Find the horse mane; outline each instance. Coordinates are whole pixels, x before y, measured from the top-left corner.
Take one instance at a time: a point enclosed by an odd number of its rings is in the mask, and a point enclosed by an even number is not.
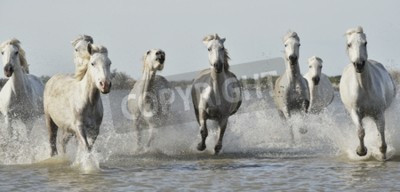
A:
[[[75,47],[78,42],[81,41],[86,41],[92,44],[93,44],[93,38],[91,36],[87,35],[79,35],[77,38],[72,41],[71,40],[71,44]]]
[[[81,80],[82,80],[86,73],[88,68],[89,63],[85,65],[80,65],[78,69],[77,69],[75,74],[75,78],[80,81]],[[91,48],[91,54],[92,56],[96,53],[108,55],[108,51],[106,47],[99,45],[93,45],[92,43]]]
[[[310,63],[315,60],[316,60],[321,63],[323,63],[323,60],[320,58],[316,56],[313,56],[309,58],[308,61]]]
[[[346,32],[346,35],[350,35],[354,33],[364,34],[363,30],[364,29],[360,26],[357,27],[348,29]]]
[[[150,54],[148,53],[152,50],[149,50],[143,55],[142,60],[143,66],[142,73],[145,73],[143,72],[149,71],[149,67],[148,67],[146,62],[147,56]]]
[[[0,47],[2,49],[7,45],[12,45],[17,47],[18,48],[20,63],[23,70],[26,74],[29,74],[29,66],[26,59],[25,52],[21,47],[20,44],[21,44],[19,40],[15,38],[13,38],[11,39],[6,41],[1,44]]]
[[[283,42],[285,42],[290,38],[294,38],[298,41],[300,41],[300,39],[296,32],[290,31],[283,37]]]
[[[229,62],[228,62],[230,59],[228,51],[224,46],[224,68],[225,70],[229,70]],[[217,35],[219,34],[210,34],[212,35],[208,35],[203,38],[203,42],[205,42],[213,40],[218,40],[222,39]]]

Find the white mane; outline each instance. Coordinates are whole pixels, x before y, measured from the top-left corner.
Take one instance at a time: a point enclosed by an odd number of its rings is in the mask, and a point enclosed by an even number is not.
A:
[[[22,67],[22,68],[26,74],[29,74],[29,66],[26,59],[25,55],[25,51],[21,48],[19,39],[13,38],[11,39],[6,41],[1,44],[0,47],[1,51],[7,45],[12,45],[17,47],[19,51],[18,50],[19,54],[20,63]]]
[[[91,48],[91,54],[93,57],[93,54],[97,53],[101,53],[107,55],[108,55],[108,51],[106,47],[99,45],[93,45],[92,43]],[[79,69],[77,69],[75,76],[76,79],[81,80],[82,80],[85,75],[88,68],[88,64],[84,65],[80,65]]]
[[[71,44],[75,47],[78,42],[81,41],[86,41],[92,44],[93,44],[93,38],[91,36],[85,35],[79,35],[75,40],[71,41]]]
[[[324,61],[320,58],[316,56],[313,56],[309,58],[308,61],[310,63],[316,60],[317,61],[321,63],[322,65],[323,62]]]
[[[346,31],[346,35],[350,35],[354,33],[357,33],[364,34],[363,29],[361,26],[360,26],[353,28],[349,29]]]
[[[300,41],[300,39],[296,32],[290,31],[283,37],[283,42],[285,42],[290,38],[294,38],[298,41]]]

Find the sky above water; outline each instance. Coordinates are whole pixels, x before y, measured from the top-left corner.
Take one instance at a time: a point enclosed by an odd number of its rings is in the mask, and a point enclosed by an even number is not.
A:
[[[399,68],[400,42],[400,1],[390,0],[377,1],[363,0],[350,1],[346,0],[325,1],[315,0],[292,1],[286,0],[273,1],[267,0],[251,0],[247,1],[227,0],[204,0],[200,1],[184,0],[118,0],[114,1],[98,0],[38,0],[34,1],[14,0],[1,0],[0,5],[0,42],[14,37],[20,40],[26,52],[31,73],[38,75],[53,75],[57,73],[74,73],[72,40],[80,34],[87,34],[93,36],[95,44],[107,46],[112,64],[111,68],[124,72],[137,79],[141,76],[142,67],[141,58],[148,49],[161,48],[166,52],[166,62],[162,75],[173,75],[203,69],[209,67],[206,46],[201,42],[204,36],[215,33],[226,38],[225,46],[229,51],[232,65],[284,56],[282,38],[290,30],[297,32],[301,40],[300,63],[302,74],[306,73],[308,58],[314,55],[321,57],[324,61],[323,72],[329,75],[340,75],[344,67],[349,63],[345,50],[345,30],[361,25],[367,35],[369,58],[379,61],[389,68]],[[0,77],[5,77],[1,72]]]

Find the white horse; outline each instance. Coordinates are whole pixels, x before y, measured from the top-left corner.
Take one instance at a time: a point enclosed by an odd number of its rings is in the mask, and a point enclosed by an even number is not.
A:
[[[99,133],[99,129],[103,116],[103,108],[100,93],[106,94],[110,92],[111,84],[111,77],[110,68],[111,62],[108,56],[108,52],[106,48],[101,46],[89,45],[91,56],[86,68],[81,68],[81,76],[73,77],[69,75],[65,75],[61,74],[53,76],[46,84],[44,92],[44,106],[46,125],[49,132],[49,138],[51,149],[51,156],[58,154],[57,147],[57,132],[60,127],[63,131],[62,144],[63,152],[66,153],[66,144],[74,134],[81,145],[81,147],[90,151]]]
[[[208,131],[206,122],[208,119],[217,120],[220,133],[218,141],[214,149],[216,155],[218,154],[222,148],[222,143],[229,116],[235,114],[241,105],[242,99],[241,85],[235,75],[229,71],[229,64],[228,62],[229,58],[228,53],[224,46],[225,38],[220,38],[217,34],[206,36],[203,40],[203,42],[207,47],[209,55],[210,68],[203,71],[194,79],[191,94],[197,120],[200,126],[200,131],[202,139],[196,148],[200,151],[205,150],[206,146],[205,140],[208,135]]]
[[[25,57],[25,53],[20,45],[20,41],[16,39],[11,39],[2,43],[0,46],[1,53],[3,57],[4,73],[9,79],[0,92],[0,111],[5,116],[5,120],[9,134],[12,134],[12,118],[14,117],[20,119],[27,126],[27,135],[29,135],[33,125],[32,119],[33,120],[43,114],[43,92],[44,86],[41,80],[36,76],[29,74],[29,67]]]
[[[367,149],[364,144],[365,131],[361,121],[365,117],[371,117],[375,122],[381,138],[381,144],[380,151],[382,155],[382,159],[385,160],[386,156],[387,145],[385,141],[385,121],[384,112],[392,102],[396,92],[394,82],[389,74],[382,64],[372,60],[368,60],[367,49],[367,43],[366,36],[361,27],[350,29],[346,32],[347,42],[347,51],[351,64],[347,65],[344,70],[340,82],[340,95],[343,102],[358,130],[358,135],[360,143],[356,151],[359,156],[365,156],[367,153]]]
[[[79,78],[83,76],[84,75],[79,73],[85,73],[86,71],[85,69],[90,60],[91,56],[90,51],[91,53],[91,46],[89,45],[93,44],[93,39],[91,36],[85,35],[81,35],[74,39],[71,43],[74,48],[74,54],[75,72],[75,77]]]
[[[284,36],[283,40],[285,48],[285,57],[286,69],[284,73],[276,80],[274,90],[274,100],[277,107],[279,113],[281,117],[288,119],[291,115],[293,111],[297,111],[308,112],[309,104],[309,90],[306,79],[301,75],[298,61],[299,55],[300,40],[296,32],[289,32]]]
[[[332,85],[329,79],[325,74],[321,72],[322,68],[322,64],[323,62],[321,58],[315,56],[308,58],[308,64],[309,68],[308,72],[303,76],[307,80],[310,93],[310,103],[308,111],[312,113],[318,113],[328,106],[333,100],[334,96],[334,90]]]
[[[153,49],[146,52],[143,58],[143,70],[142,79],[136,82],[128,97],[128,107],[134,118],[134,128],[137,135],[137,142],[138,150],[142,150],[142,132],[144,126],[148,126],[150,131],[146,146],[149,147],[154,138],[153,131],[154,133],[154,128],[164,125],[167,120],[170,110],[170,103],[168,102],[171,96],[171,90],[169,82],[162,76],[156,74],[157,71],[161,71],[164,67],[165,56],[165,52],[159,49]]]

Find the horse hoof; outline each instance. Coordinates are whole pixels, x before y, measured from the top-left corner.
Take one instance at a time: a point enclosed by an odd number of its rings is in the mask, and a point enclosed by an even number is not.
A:
[[[206,145],[202,143],[199,143],[197,147],[198,150],[200,151],[204,151],[206,149]]]
[[[221,149],[222,149],[222,145],[216,145],[214,151],[215,149],[215,155],[218,155]]]
[[[357,155],[361,156],[365,156],[367,153],[367,148],[366,147],[360,148],[362,147],[358,147],[356,153],[357,151]]]

